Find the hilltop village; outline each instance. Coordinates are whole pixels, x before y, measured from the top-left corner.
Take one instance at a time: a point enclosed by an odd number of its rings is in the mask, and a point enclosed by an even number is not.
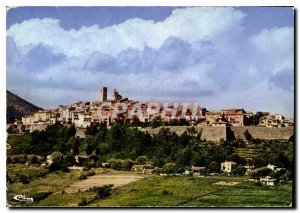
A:
[[[162,121],[174,125],[201,126],[222,126],[226,127],[231,126],[246,126],[279,127],[285,127],[294,125],[293,119],[287,119],[283,116],[279,114],[272,115],[268,112],[257,112],[256,114],[242,109],[223,109],[219,111],[209,111],[205,108],[197,105],[192,107],[187,106],[185,110],[182,105],[177,106],[171,105],[156,104],[145,102],[139,102],[122,97],[115,89],[112,95],[112,99],[108,99],[107,92],[107,87],[102,87],[99,92],[99,100],[92,102],[80,102],[65,106],[61,105],[55,109],[45,110],[41,110],[31,115],[22,117],[22,120],[16,120],[15,125],[20,129],[21,127],[31,131],[44,129],[48,126],[58,122],[62,124],[73,124],[79,128],[86,128],[90,126],[94,123],[105,123],[108,127],[118,120],[124,119],[130,122],[147,123],[157,121]],[[100,108],[100,116],[99,117],[99,110]]]

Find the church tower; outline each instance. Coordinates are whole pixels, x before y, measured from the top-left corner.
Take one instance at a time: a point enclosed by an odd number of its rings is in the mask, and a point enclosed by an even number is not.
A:
[[[102,87],[100,90],[100,95],[99,102],[103,102],[107,101],[107,87]]]

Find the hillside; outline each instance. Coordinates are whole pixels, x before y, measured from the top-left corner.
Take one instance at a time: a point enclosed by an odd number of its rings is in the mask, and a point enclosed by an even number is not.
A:
[[[6,113],[6,117],[7,123],[8,123],[12,122],[15,118],[19,119],[23,116],[27,115],[32,114],[32,113],[42,109],[42,108],[36,106],[23,99],[16,95],[8,91],[6,91],[6,98],[7,102]]]

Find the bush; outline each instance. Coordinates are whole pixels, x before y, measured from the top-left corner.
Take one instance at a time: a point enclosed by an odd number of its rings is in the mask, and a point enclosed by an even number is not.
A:
[[[164,190],[163,189],[162,194],[166,195],[169,194],[173,194],[173,193],[166,190]]]
[[[176,169],[177,170],[176,164],[174,163],[166,163],[163,167],[163,169],[164,173],[168,174],[172,174],[175,173]]]
[[[61,165],[58,163],[53,163],[49,166],[49,170],[52,171],[57,171],[61,169]]]
[[[87,175],[86,174],[82,174],[79,176],[79,180],[83,180],[87,179]]]
[[[50,192],[40,192],[33,195],[32,197],[34,201],[38,201],[42,200],[46,198],[51,194],[53,193],[49,191]]]
[[[28,159],[26,155],[25,154],[22,154],[18,155],[14,155],[10,156],[10,160],[12,164],[24,164],[26,163]]]
[[[55,153],[54,151],[51,155],[51,159],[53,164],[58,164],[62,163],[63,159],[63,154],[60,152],[55,151]]]
[[[80,206],[85,206],[89,203],[88,202],[86,197],[82,197],[84,198],[81,198],[81,202],[77,205]]]
[[[38,157],[36,155],[32,155],[28,157],[30,158],[28,159],[30,164],[39,164],[40,163]]]
[[[87,172],[87,176],[94,176],[95,175],[95,171],[93,170],[91,170]]]
[[[19,180],[24,184],[29,184],[30,182],[29,178],[26,176],[21,174],[19,177]]]
[[[143,164],[143,165],[147,163],[147,158],[144,156],[141,156],[137,157],[135,161],[136,161],[137,164]]]
[[[261,182],[255,182],[255,185],[258,186],[262,186]]]
[[[110,168],[117,170],[131,170],[131,169],[133,165],[133,161],[128,159],[127,160],[111,159],[107,162],[110,164]]]
[[[101,187],[96,187],[92,188],[92,192],[93,191],[97,193],[97,198],[100,199],[104,199],[104,198],[109,196],[110,194],[111,196],[111,192],[113,185],[111,184],[107,185],[105,185]]]
[[[68,155],[65,157],[65,161],[68,165],[72,166],[76,164],[76,161],[74,156],[72,155]]]
[[[66,166],[68,165],[65,164],[61,165],[61,171],[66,173],[70,172],[70,169]]]
[[[239,165],[235,167],[232,172],[233,175],[244,175],[246,171],[245,167],[243,165]]]

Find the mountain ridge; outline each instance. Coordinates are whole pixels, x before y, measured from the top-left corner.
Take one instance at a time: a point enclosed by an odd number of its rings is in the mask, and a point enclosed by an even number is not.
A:
[[[7,90],[6,91],[6,122],[9,123],[13,123],[15,119],[20,119],[24,116],[31,114],[37,111],[42,110],[42,108],[34,105],[26,100],[11,92]]]

